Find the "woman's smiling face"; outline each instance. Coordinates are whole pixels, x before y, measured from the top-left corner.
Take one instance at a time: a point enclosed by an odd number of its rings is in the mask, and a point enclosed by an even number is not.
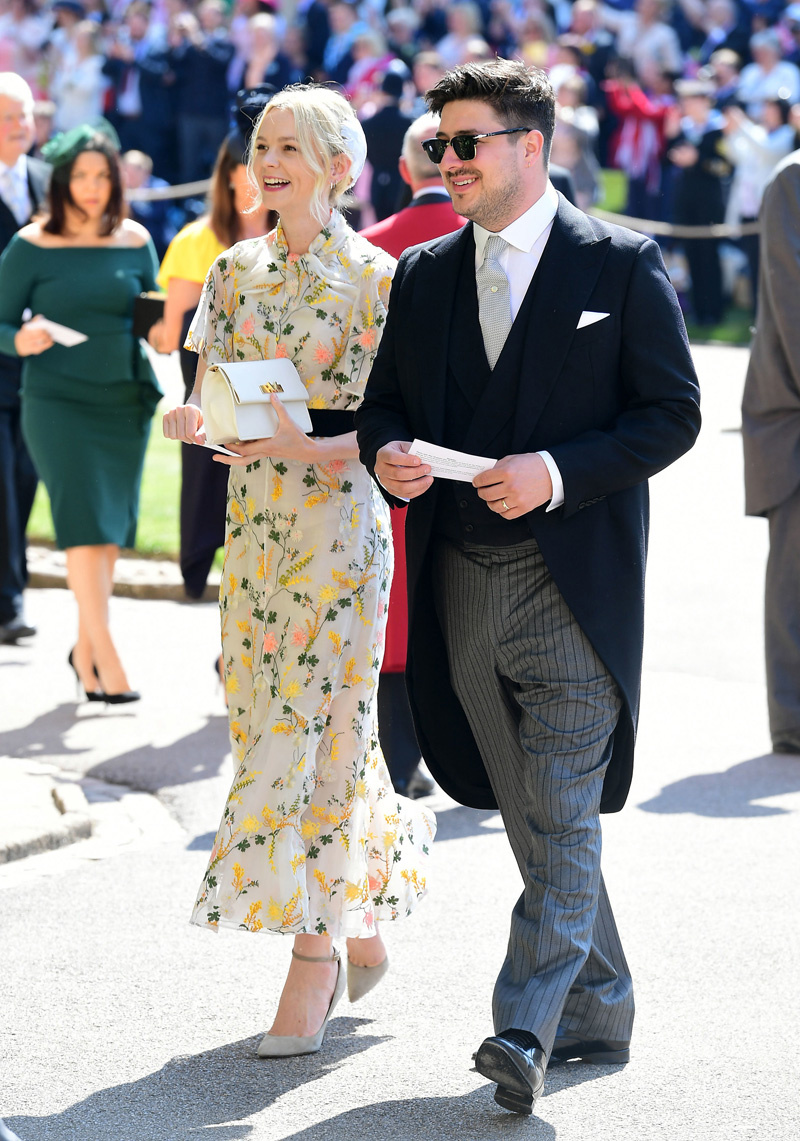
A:
[[[280,213],[285,213],[287,209],[310,211],[317,177],[301,154],[295,133],[294,115],[290,110],[276,108],[265,115],[260,126],[253,148],[253,171],[261,191],[264,205]]]

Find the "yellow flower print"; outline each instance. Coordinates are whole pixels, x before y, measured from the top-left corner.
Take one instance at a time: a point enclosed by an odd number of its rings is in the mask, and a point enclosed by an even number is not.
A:
[[[342,650],[342,640],[340,635],[334,631],[329,631],[328,637],[332,644],[337,655],[340,655]]]
[[[271,898],[267,910],[267,914],[270,922],[277,923],[282,919],[283,911],[282,909],[275,900]]]
[[[309,408],[318,410],[327,408],[328,404],[324,396],[318,394],[311,398],[308,403]]]
[[[230,695],[237,694],[240,690],[240,683],[237,675],[233,670],[227,675],[225,684],[226,692]]]
[[[279,500],[283,494],[283,485],[280,477],[276,474],[273,479],[273,489],[271,493],[271,497],[273,501]]]
[[[304,865],[306,861],[305,853],[300,853],[291,859],[291,866],[293,873],[297,873],[298,868]]]
[[[348,902],[353,902],[357,900],[365,900],[364,884],[356,883],[350,881],[346,881],[345,886],[345,900]]]
[[[238,863],[233,863],[233,887],[236,892],[241,892],[244,886],[244,868]]]
[[[359,798],[366,801],[367,797],[367,790],[365,781],[362,779],[358,779],[355,784],[355,795]]]
[[[252,670],[252,656],[248,656],[243,654],[241,656],[241,661],[244,667],[249,670]]]
[[[255,502],[251,497],[247,497],[247,514],[251,519],[255,516],[256,512],[256,507]]]
[[[292,680],[283,687],[282,692],[282,696],[287,699],[292,699],[300,696],[302,692],[302,688],[300,684],[297,680]]]
[[[235,498],[231,498],[230,503],[230,512],[237,523],[242,524],[245,522],[245,516],[243,511],[237,500]]]
[[[304,821],[301,827],[301,834],[304,839],[312,838],[319,834],[321,825],[310,821]]]
[[[362,279],[366,280],[373,276],[375,272],[375,267],[373,263],[365,265],[362,271]]]
[[[262,901],[258,900],[252,902],[243,921],[243,926],[252,932],[260,931],[263,927],[262,920],[256,918],[257,914],[262,908]]]
[[[386,850],[390,849],[394,845],[396,838],[396,832],[385,831],[383,835],[383,845]]]
[[[238,581],[234,575],[230,572],[228,579],[228,597],[232,596],[236,591],[238,586]]]
[[[246,833],[251,834],[258,832],[261,826],[259,821],[253,814],[249,814],[243,819],[241,827]],[[239,865],[234,865],[235,869]]]
[[[357,685],[363,680],[362,677],[354,672],[356,663],[355,658],[351,657],[347,662],[345,667],[344,684],[347,687],[351,687]]]
[[[337,599],[338,595],[338,589],[334,586],[330,584],[324,584],[320,590],[319,595],[319,601],[322,603],[329,603]]]
[[[252,632],[252,627],[251,623],[248,618],[248,620],[240,621],[237,620],[236,624],[239,630],[243,633],[249,636]]]

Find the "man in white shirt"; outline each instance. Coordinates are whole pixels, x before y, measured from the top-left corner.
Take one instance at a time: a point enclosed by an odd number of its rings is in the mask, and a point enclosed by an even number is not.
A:
[[[23,440],[20,427],[20,365],[17,358],[0,355],[0,642],[15,642],[36,632],[26,620],[23,611],[23,592],[27,579],[25,532],[36,488],[37,477]],[[34,139],[33,98],[29,85],[15,73],[3,71],[0,75],[0,252],[4,250],[14,233],[28,222],[45,197],[50,168],[39,160],[26,157]]]
[[[555,118],[554,93],[544,73],[501,59],[455,68],[427,94],[432,111],[441,116],[437,135],[422,145],[439,168],[456,210],[473,224],[402,255],[394,278],[386,328],[356,421],[361,457],[393,505],[409,499],[406,533],[409,588],[408,688],[422,754],[436,779],[456,799],[475,808],[500,808],[523,883],[493,1001],[495,1035],[480,1045],[475,1067],[497,1084],[494,1100],[512,1112],[529,1113],[542,1089],[547,1062],[578,1057],[602,1063],[627,1061],[633,1017],[632,984],[601,876],[599,812],[621,809],[630,784],[641,674],[648,478],[691,447],[699,427],[699,394],[679,307],[655,242],[584,215],[551,189],[547,162]],[[414,439],[497,461],[468,483],[436,478],[410,449]]]

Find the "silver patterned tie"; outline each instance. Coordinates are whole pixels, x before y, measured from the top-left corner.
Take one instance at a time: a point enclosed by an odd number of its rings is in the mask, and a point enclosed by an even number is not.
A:
[[[491,369],[495,367],[512,324],[509,282],[499,260],[508,243],[498,235],[493,235],[487,241],[483,261],[476,271],[476,280],[479,308],[479,318],[487,359]]]

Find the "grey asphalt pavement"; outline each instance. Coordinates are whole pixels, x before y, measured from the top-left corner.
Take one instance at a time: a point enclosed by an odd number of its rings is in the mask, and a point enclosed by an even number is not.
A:
[[[0,763],[4,777],[28,771],[82,787],[94,827],[91,838],[0,865],[0,1116],[21,1141],[384,1141],[503,1141],[520,1138],[536,1141],[795,1141],[800,1134],[799,971],[800,759],[769,755],[761,640],[766,524],[744,518],[738,409],[746,360],[744,349],[697,348],[706,423],[695,451],[654,481],[643,701],[635,780],[627,808],[604,822],[604,872],[635,981],[638,1009],[630,1065],[602,1069],[577,1063],[551,1072],[534,1118],[515,1118],[494,1105],[491,1086],[472,1070],[471,1055],[491,1029],[490,999],[520,883],[498,815],[461,808],[440,793],[430,800],[440,817],[430,893],[415,916],[385,932],[392,966],[384,982],[355,1007],[339,1005],[319,1056],[261,1062],[253,1049],[269,1023],[289,958],[288,939],[192,929],[187,921],[230,778],[223,700],[212,671],[218,641],[215,605],[115,597],[112,618],[132,681],[145,695],[140,705],[105,709],[77,702],[66,660],[76,625],[71,599],[63,589],[31,590],[28,608],[41,633],[26,645],[0,647]]]

